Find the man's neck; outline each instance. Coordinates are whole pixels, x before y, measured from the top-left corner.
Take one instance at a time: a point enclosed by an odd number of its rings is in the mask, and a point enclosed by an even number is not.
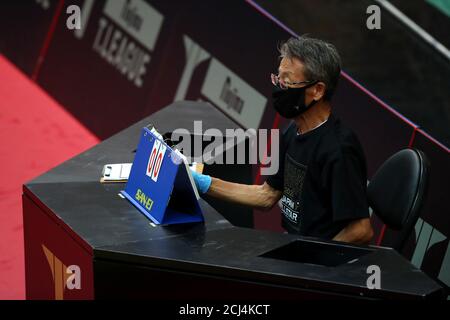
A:
[[[331,106],[329,102],[325,101],[319,101],[309,109],[302,114],[293,120],[296,123],[299,133],[304,134],[314,129],[322,124],[327,121],[331,113]]]

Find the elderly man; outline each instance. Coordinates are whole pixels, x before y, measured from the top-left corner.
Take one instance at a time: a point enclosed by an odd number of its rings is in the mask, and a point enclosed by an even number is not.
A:
[[[266,182],[261,185],[246,185],[229,182],[208,176],[194,173],[195,182],[200,192],[225,200],[257,208],[270,209],[281,199],[282,225],[287,232],[301,235],[361,244],[369,242],[374,234],[370,223],[366,193],[366,163],[362,148],[355,134],[343,125],[333,113],[330,101],[338,81],[341,68],[340,58],[334,46],[321,40],[303,36],[298,38],[291,38],[280,47],[281,57],[278,73],[271,76],[273,87],[273,107],[282,116],[293,120],[283,133],[280,144],[280,168],[276,174],[267,178]]]

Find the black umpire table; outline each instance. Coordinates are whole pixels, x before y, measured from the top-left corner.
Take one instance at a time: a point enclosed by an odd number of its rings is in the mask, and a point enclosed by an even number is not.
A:
[[[87,299],[128,298],[175,299],[187,301],[193,299],[276,299],[283,300],[329,298],[368,299],[427,299],[442,298],[442,288],[395,251],[388,248],[356,246],[234,226],[209,204],[202,200],[205,223],[155,226],[128,201],[118,196],[125,184],[100,184],[99,179],[104,164],[132,162],[142,128],[151,123],[166,132],[181,127],[192,129],[191,119],[202,120],[210,126],[218,128],[235,127],[234,123],[221,120],[224,115],[206,104],[198,107],[183,107],[183,103],[178,103],[148,117],[28,183],[23,187],[23,200],[26,276],[26,295],[28,299]],[[381,289],[367,288],[368,267],[379,266],[381,273]],[[78,286],[68,286],[67,282],[77,283],[71,272],[78,273]]]

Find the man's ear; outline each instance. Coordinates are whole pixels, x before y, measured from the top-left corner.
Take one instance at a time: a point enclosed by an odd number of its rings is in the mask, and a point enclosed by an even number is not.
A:
[[[326,85],[322,82],[317,82],[313,87],[312,97],[315,101],[319,101],[321,99],[325,96]]]

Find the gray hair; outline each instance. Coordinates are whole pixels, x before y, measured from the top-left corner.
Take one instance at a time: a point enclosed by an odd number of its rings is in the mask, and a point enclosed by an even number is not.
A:
[[[329,100],[333,94],[338,82],[341,69],[341,60],[335,46],[322,40],[311,38],[307,36],[302,36],[297,38],[293,37],[282,44],[279,49],[282,58],[298,58],[304,65],[304,74],[307,81],[320,81],[324,82],[326,86],[324,98],[325,100]]]

